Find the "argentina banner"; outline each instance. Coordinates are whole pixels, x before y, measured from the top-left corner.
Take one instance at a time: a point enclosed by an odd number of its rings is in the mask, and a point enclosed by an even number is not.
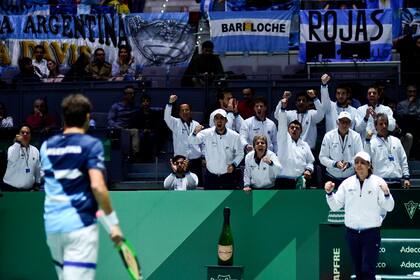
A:
[[[214,50],[218,53],[233,52],[284,52],[288,51],[288,43],[290,31],[292,11],[254,11],[252,12],[214,12],[209,14],[210,34],[212,40],[215,46]]]
[[[370,46],[370,61],[387,61],[391,60],[392,41],[392,26],[393,18],[391,9],[370,9],[364,10],[361,9],[357,10],[302,10],[300,13],[300,31],[299,62],[306,62],[306,42],[318,42],[335,41],[335,46],[336,60],[341,60],[341,42],[369,42]]]

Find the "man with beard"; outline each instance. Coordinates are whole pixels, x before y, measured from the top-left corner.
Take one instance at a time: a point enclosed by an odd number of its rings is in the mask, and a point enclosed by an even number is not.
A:
[[[242,125],[244,121],[238,111],[238,101],[234,98],[230,89],[221,89],[217,94],[217,103],[214,111],[211,112],[209,119],[209,126],[212,127],[214,126],[214,119],[215,113],[217,109],[221,109],[225,111],[227,116],[228,121],[226,127],[233,130],[239,133]]]
[[[267,113],[267,100],[262,97],[255,98],[254,111],[254,116],[249,118],[244,121],[240,131],[241,136],[244,143],[248,143],[246,147],[247,151],[253,151],[253,140],[256,135],[264,135],[267,139],[267,148],[273,152],[277,152],[277,129],[275,123],[271,120],[266,117]]]
[[[195,128],[194,132],[188,137],[190,144],[204,144],[203,150],[206,162],[207,171],[205,177],[205,189],[236,189],[239,183],[237,179],[236,169],[242,160],[244,155],[243,147],[241,143],[240,135],[234,131],[226,127],[226,123],[228,122],[226,111],[219,109],[214,112],[214,127],[203,130],[203,126],[199,125]]]
[[[367,94],[368,104],[366,104],[358,108],[357,107],[356,125],[355,130],[360,133],[362,140],[365,140],[367,134],[376,133],[374,122],[374,120],[379,113],[383,113],[387,115],[389,122],[388,121],[389,126],[388,127],[390,131],[395,130],[396,122],[393,116],[393,112],[391,108],[387,106],[378,103],[379,97],[378,89],[374,86],[369,86]]]
[[[184,156],[180,155],[176,155],[175,157],[170,160],[171,167],[173,172],[165,178],[164,182],[164,186],[166,189],[177,190],[186,190],[195,189],[198,183],[198,179],[197,175],[189,171],[189,161]]]

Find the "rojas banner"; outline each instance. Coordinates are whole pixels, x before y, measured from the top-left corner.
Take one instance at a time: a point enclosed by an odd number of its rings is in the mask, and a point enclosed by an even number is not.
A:
[[[375,9],[363,10],[302,10],[300,13],[300,35],[299,62],[306,62],[306,42],[335,41],[336,55],[336,60],[340,60],[341,46],[341,42],[362,42],[369,41],[371,50],[371,61],[386,61],[391,60],[392,40],[392,10],[388,9],[384,10],[373,10]]]
[[[209,14],[210,34],[212,40],[215,46],[215,52],[219,53],[232,52],[284,52],[288,51],[288,45],[290,30],[292,11],[255,11],[253,12],[214,12]]]
[[[46,15],[0,16],[0,66],[16,66],[20,57],[32,57],[35,45],[41,44],[46,48],[46,59],[52,59],[65,66],[73,63],[81,53],[91,54],[96,48],[101,47],[105,49],[107,59],[111,64],[117,57],[119,44],[129,44],[132,48],[132,55],[135,59],[135,63],[141,66],[154,65],[188,65],[195,47],[194,36],[188,24],[188,13],[159,13],[149,14],[143,13],[124,16],[105,14],[97,14],[69,15],[64,14]]]

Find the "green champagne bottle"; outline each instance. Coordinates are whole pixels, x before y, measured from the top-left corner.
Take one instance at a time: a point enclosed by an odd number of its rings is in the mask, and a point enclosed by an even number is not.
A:
[[[219,238],[218,247],[218,265],[225,266],[229,266],[233,265],[233,248],[234,250],[232,231],[231,232],[230,221],[230,208],[225,206],[224,211],[224,221],[222,231]]]

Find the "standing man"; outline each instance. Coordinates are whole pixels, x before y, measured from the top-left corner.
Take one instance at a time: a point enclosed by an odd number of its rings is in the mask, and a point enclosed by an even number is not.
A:
[[[254,111],[254,116],[249,118],[244,121],[241,127],[240,134],[242,138],[242,141],[247,143],[247,151],[253,151],[253,140],[256,135],[264,135],[267,139],[267,148],[272,151],[276,153],[277,151],[277,129],[275,123],[271,120],[266,117],[267,113],[267,100],[262,97],[255,98]]]
[[[56,270],[59,279],[69,280],[74,279],[95,279],[95,273],[98,249],[98,230],[95,214],[99,206],[105,213],[108,224],[112,225],[110,236],[113,242],[118,245],[123,237],[117,216],[112,207],[103,173],[105,168],[104,163],[103,146],[99,140],[85,134],[89,124],[91,105],[90,101],[84,96],[80,94],[66,96],[61,105],[64,123],[64,130],[62,134],[55,135],[43,143],[41,149],[41,168],[45,175],[45,199],[44,212],[45,228],[47,236],[47,241]]]
[[[335,95],[336,97],[336,102],[331,101],[329,94],[328,88],[328,84],[331,78],[328,74],[324,74],[321,78],[321,102],[323,109],[325,113],[326,125],[326,132],[330,131],[338,127],[337,119],[338,115],[342,112],[348,112],[351,117],[352,129],[354,129],[357,112],[356,108],[352,107],[349,103],[350,96],[349,89],[344,86],[337,86]]]
[[[374,122],[377,133],[377,136],[368,135],[366,139],[365,149],[370,155],[372,159],[373,173],[374,174],[383,178],[391,188],[400,188],[402,183],[402,187],[407,188],[411,187],[410,176],[406,153],[399,138],[389,135],[388,126],[388,116],[382,113],[378,113]]]
[[[276,109],[276,116],[278,120],[278,130],[277,137],[278,149],[277,154],[280,161],[284,162],[283,167],[280,171],[279,177],[276,181],[276,188],[285,189],[283,188],[291,189],[295,189],[297,184],[298,178],[305,178],[306,183],[304,187],[310,186],[309,180],[311,179],[314,167],[313,164],[314,158],[308,143],[301,139],[302,126],[298,120],[294,120],[288,123],[288,120],[286,111],[288,99],[284,97],[279,103]]]
[[[354,166],[356,174],[346,179],[338,188],[337,192],[333,193],[335,185],[332,181],[325,182],[326,199],[329,206],[332,211],[337,211],[344,206],[345,212],[344,222],[346,227],[346,239],[349,246],[355,274],[357,279],[364,280],[374,280],[376,267],[379,256],[379,249],[381,240],[380,233],[380,229],[383,219],[382,215],[384,210],[388,212],[392,211],[394,207],[394,201],[386,182],[381,178],[372,174],[372,167],[370,163],[370,155],[363,151],[356,154],[354,158]]]
[[[254,93],[255,93],[254,89],[250,87],[247,87],[242,90],[243,100],[239,101],[238,104],[238,112],[244,120],[249,118],[253,116],[254,114]]]
[[[196,121],[192,120],[191,107],[188,103],[183,103],[179,105],[179,118],[176,118],[171,115],[174,104],[178,98],[175,94],[169,97],[169,103],[166,105],[164,113],[164,119],[167,125],[172,132],[174,154],[184,156],[188,161],[189,169],[198,176],[201,187],[202,181],[202,165],[201,158],[202,152],[200,146],[191,144],[188,141],[188,137],[195,129],[200,124]]]
[[[34,184],[39,184],[41,180],[40,169],[40,161],[38,149],[30,144],[31,138],[31,130],[29,126],[23,125],[15,138],[15,143],[8,148],[7,157],[7,168],[3,180],[4,184],[2,188],[5,191],[30,191],[34,189]]]
[[[219,109],[214,112],[214,127],[202,130],[203,126],[199,125],[195,128],[194,132],[188,137],[190,144],[204,144],[204,152],[207,171],[205,177],[205,189],[236,189],[238,186],[238,176],[236,176],[236,169],[244,157],[244,151],[241,142],[240,135],[234,131],[226,127],[226,123],[228,122],[226,111],[222,109]]]
[[[393,116],[393,112],[391,108],[385,105],[379,104],[379,96],[377,88],[374,86],[369,86],[367,94],[368,104],[366,104],[358,108],[357,107],[356,125],[355,130],[360,133],[362,140],[365,140],[368,133],[376,133],[374,122],[375,117],[379,113],[385,113],[388,117],[389,123],[389,127],[390,131],[395,130],[396,122]]]
[[[325,173],[326,180],[331,181],[338,185],[345,179],[354,174],[354,168],[352,164],[353,158],[358,152],[363,151],[363,145],[359,134],[350,128],[352,125],[352,117],[348,112],[343,111],[338,115],[337,124],[338,128],[330,131],[326,133],[323,139],[321,149],[319,155],[319,159],[322,165],[326,166],[326,175]]]
[[[219,109],[223,109],[226,113],[228,122],[227,123],[227,128],[231,129],[239,133],[244,120],[241,116],[238,111],[238,102],[234,97],[233,99],[232,91],[228,89],[223,89],[217,93],[218,107],[210,114],[209,121],[209,126],[211,127],[215,126],[214,121],[215,112]]]

